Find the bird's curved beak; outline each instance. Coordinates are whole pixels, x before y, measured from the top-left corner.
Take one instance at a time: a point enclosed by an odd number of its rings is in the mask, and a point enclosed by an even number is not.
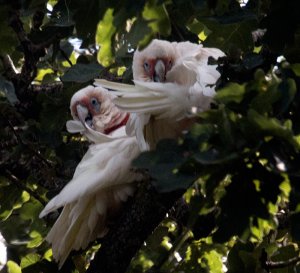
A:
[[[153,79],[154,82],[163,82],[165,81],[166,69],[164,62],[161,60],[157,60],[157,61],[154,68]]]
[[[91,115],[88,110],[87,107],[85,107],[80,104],[79,103],[76,107],[78,117],[81,122],[85,127],[87,123],[90,127],[90,124],[88,123],[92,122],[92,118]]]

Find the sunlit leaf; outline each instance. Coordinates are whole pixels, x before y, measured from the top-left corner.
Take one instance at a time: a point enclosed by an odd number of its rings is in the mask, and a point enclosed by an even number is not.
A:
[[[217,47],[225,51],[225,52],[232,48],[232,47],[239,48],[246,51],[252,51],[254,45],[252,36],[251,32],[257,28],[257,20],[250,18],[251,19],[239,22],[224,24],[219,23],[216,19],[212,18],[212,19],[201,20],[200,22],[202,23],[211,30],[211,34],[208,37],[203,43],[207,46]]]
[[[22,269],[27,267],[36,263],[40,260],[40,256],[39,255],[34,253],[31,253],[27,255],[21,259],[21,263],[20,265]]]
[[[6,194],[1,197],[0,218],[1,220],[5,220],[10,216],[13,211],[14,210],[19,208],[26,202],[30,199],[30,195],[26,192],[25,191],[21,191],[17,188],[12,186],[7,186],[9,187],[5,187]]]
[[[97,30],[96,39],[96,43],[100,46],[97,57],[99,63],[104,66],[106,67],[110,65],[113,61],[112,41],[112,37],[116,30],[116,29],[113,23],[114,16],[113,15],[113,9],[108,9],[105,14],[103,18],[98,25]]]
[[[52,253],[52,249],[51,248],[47,250],[44,254],[43,258],[49,261],[53,260],[52,259],[53,254]]]
[[[42,82],[45,76],[49,74],[53,74],[55,72],[51,69],[49,68],[47,69],[42,69],[38,70],[37,77],[36,75],[35,81],[37,81]]]
[[[221,259],[222,257],[222,255],[216,251],[212,250],[212,251],[205,253],[205,255],[203,257],[204,261],[206,259],[208,260],[206,262],[210,270],[209,271],[209,272],[214,273],[222,273],[223,271],[223,264]]]
[[[143,17],[150,23],[148,23],[150,28],[151,28],[154,33],[159,33],[162,35],[166,36],[170,34],[171,28],[171,27],[168,14],[164,3],[160,3],[160,2],[155,0],[151,0],[146,3],[143,13]]]
[[[216,100],[221,103],[226,103],[233,102],[240,103],[242,100],[245,92],[245,88],[243,85],[235,84],[237,83],[232,83],[230,84],[224,88],[218,91],[215,97]]]
[[[22,271],[18,264],[13,261],[9,260],[7,263],[8,273],[22,273]]]
[[[260,132],[267,136],[274,136],[281,137],[288,141],[289,143],[293,145],[298,149],[299,149],[299,145],[297,141],[295,140],[293,135],[291,131],[289,129],[282,125],[280,123],[276,118],[268,118],[262,115],[258,114],[255,110],[251,109],[250,109],[248,113],[248,118],[251,123],[258,129],[260,130]]]
[[[43,207],[39,202],[33,199],[34,200],[30,200],[30,202],[25,203],[20,210],[20,217],[25,220],[33,220],[37,218],[38,218],[38,216]]]
[[[37,247],[42,244],[43,240],[43,236],[38,232],[37,231],[33,231],[29,234],[31,239],[31,240],[27,245],[28,248],[33,248]]]
[[[210,34],[211,32],[204,24],[200,22],[196,19],[194,19],[192,23],[187,26],[187,27],[191,32],[196,34],[198,37],[200,41],[204,41]]]

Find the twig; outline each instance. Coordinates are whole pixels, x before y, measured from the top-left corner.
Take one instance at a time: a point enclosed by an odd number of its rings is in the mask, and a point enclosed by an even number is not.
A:
[[[181,41],[185,41],[185,38],[184,38],[176,24],[173,22],[177,22],[174,20],[175,21],[171,20],[171,23],[174,29],[177,33],[179,37],[181,40]]]
[[[22,140],[16,131],[10,120],[7,120],[7,123],[9,127],[10,127],[13,132],[13,133],[15,136],[18,142],[18,143],[23,144],[24,144]],[[4,119],[4,116],[2,114],[1,115]]]
[[[35,44],[29,39],[27,34],[24,29],[23,24],[20,18],[18,10],[12,10],[10,13],[10,20],[9,24],[12,28],[16,34],[21,45],[23,49],[25,62],[22,68],[21,73],[10,74],[11,77],[7,77],[10,79],[15,79],[17,75],[17,82],[20,88],[16,88],[20,93],[25,92],[35,77],[37,73],[37,63],[40,57],[45,56],[47,48],[56,41],[59,41],[61,34],[56,34],[52,37],[49,38],[49,39],[38,44]],[[33,29],[38,30],[42,23],[44,15],[44,13],[40,11],[36,11],[33,17]],[[6,62],[6,68],[13,67],[12,63],[8,63],[7,58],[2,60]],[[13,71],[10,68],[9,71]]]
[[[298,257],[294,257],[285,261],[280,261],[276,262],[272,261],[267,261],[266,264],[266,268],[271,269],[275,269],[284,268],[292,265],[296,265],[299,261],[300,263],[300,256],[296,256]]]
[[[29,84],[33,79],[36,73],[36,59],[33,53],[32,47],[32,43],[28,37],[24,29],[23,24],[19,16],[19,11],[11,11],[10,14],[10,26],[12,27],[16,34],[22,46],[24,53],[25,61],[24,65],[22,69],[22,74],[27,80],[27,84]]]
[[[296,265],[299,261],[300,263],[300,256],[297,256],[284,261],[272,261],[268,260],[268,256],[266,250],[264,249],[262,249],[260,260],[262,268],[266,270],[268,272],[272,272],[269,270],[274,269],[276,269],[288,267],[292,265]]]
[[[40,84],[31,84],[28,88],[28,90],[35,93],[39,93],[41,92],[46,94],[50,94],[62,91],[63,87],[63,83],[61,82],[54,82],[56,83]]]
[[[65,52],[60,48],[59,49],[60,52],[64,58],[68,63],[70,66],[73,66],[72,62],[70,60]]]
[[[10,120],[7,120],[7,123],[8,125],[11,129],[18,142],[19,143],[25,146],[32,152],[40,159],[49,167],[53,167],[54,165],[54,163],[47,159],[42,156],[39,151],[35,149],[28,143],[24,142],[18,133],[15,129],[13,125]]]
[[[17,69],[16,69],[14,64],[9,55],[7,54],[3,55],[5,56],[0,56],[0,58],[3,64],[4,70],[5,68],[4,74],[7,75],[7,78],[12,79],[12,78],[16,78],[18,73]]]

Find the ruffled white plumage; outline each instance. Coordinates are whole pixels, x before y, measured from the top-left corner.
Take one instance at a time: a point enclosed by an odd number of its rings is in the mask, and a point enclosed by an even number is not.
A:
[[[221,74],[216,70],[216,65],[208,65],[208,58],[211,56],[216,59],[224,55],[224,53],[218,49],[203,48],[202,45],[193,44],[189,42],[172,43],[176,56],[175,62],[173,67],[166,75],[166,83],[133,80],[135,85],[129,85],[113,83],[103,80],[95,80],[95,84],[116,91],[116,97],[114,101],[117,106],[124,111],[134,113],[127,124],[127,132],[131,135],[136,135],[141,150],[146,150],[150,148],[154,148],[157,142],[163,138],[173,138],[177,136],[191,124],[188,119],[196,113],[209,109],[215,93],[214,86]]]
[[[109,142],[93,144],[90,145],[88,150],[76,168],[75,172],[72,179],[62,190],[58,195],[51,199],[42,212],[41,217],[67,204],[94,193],[95,191],[99,191],[110,187],[126,183],[132,183],[136,178],[136,174],[130,171],[129,173],[131,161],[127,159],[131,159],[135,157],[140,153],[136,143],[135,137],[128,137],[114,138]]]
[[[60,193],[51,200],[40,214],[40,218],[63,206],[63,209],[59,217],[48,234],[46,239],[52,244],[53,254],[55,260],[59,261],[59,266],[61,267],[72,250],[76,250],[87,247],[89,243],[97,238],[105,235],[108,230],[107,225],[107,221],[117,210],[122,202],[127,200],[128,196],[133,195],[134,187],[132,183],[141,179],[141,175],[131,169],[131,162],[140,152],[135,137],[130,137],[126,135],[124,125],[107,134],[102,133],[92,129],[89,125],[78,120],[67,121],[67,129],[72,133],[80,132],[93,142],[77,167],[71,181],[64,187]],[[104,113],[107,117],[112,112],[119,118],[118,111],[109,105],[110,96],[107,96],[107,91],[100,88],[89,87],[79,91],[80,94],[100,92],[100,98],[103,98],[102,105],[113,111]],[[115,123],[115,118],[111,117],[111,123]],[[75,114],[72,113],[75,119]]]

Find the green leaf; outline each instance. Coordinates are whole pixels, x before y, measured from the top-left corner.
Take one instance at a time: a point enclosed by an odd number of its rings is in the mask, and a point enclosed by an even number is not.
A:
[[[35,253],[30,253],[21,259],[21,263],[20,265],[22,269],[23,269],[40,261],[40,255],[39,255]]]
[[[230,251],[228,255],[228,273],[238,273],[255,272],[255,270],[253,267],[253,259],[251,259],[251,256],[254,247],[253,244],[249,243],[243,243],[238,241],[233,247]],[[249,253],[250,255],[246,255],[246,253]]]
[[[214,250],[210,250],[212,251],[206,252],[203,256],[202,261],[206,261],[204,262],[207,263],[209,270],[210,273],[223,273],[223,264],[221,259],[222,257],[222,255],[216,251]]]
[[[39,214],[43,208],[43,207],[40,202],[36,201],[35,199],[31,199],[30,202],[25,203],[21,208],[19,212],[20,213],[20,217],[24,220],[32,220],[32,221],[39,218]]]
[[[236,235],[240,236],[249,234],[249,226],[251,217],[259,217],[264,219],[268,219],[269,213],[258,191],[257,191],[253,182],[255,179],[254,174],[252,169],[249,169],[245,166],[235,166],[240,171],[235,175],[230,176],[231,182],[226,188],[225,186],[226,193],[219,203],[221,211],[217,218],[218,230],[213,235],[213,239],[219,242],[225,242],[232,236]]]
[[[265,116],[261,115],[254,110],[250,109],[247,116],[248,116],[249,121],[255,126],[258,131],[258,133],[262,134],[266,136],[274,136],[282,138],[287,141],[297,149],[299,149],[300,148],[299,144],[294,137],[292,131],[288,128],[281,124],[280,123],[278,119],[274,118],[269,118]]]
[[[243,59],[243,66],[244,66],[246,70],[251,70],[260,66],[263,64],[264,60],[262,56],[258,54],[252,53],[251,54],[247,54]]]
[[[108,2],[104,1],[89,1],[73,0],[70,2],[58,1],[53,9],[53,13],[55,16],[57,26],[58,25],[73,25],[75,22],[75,26],[77,37],[83,40],[83,45],[86,47],[94,42],[96,30],[97,25],[107,7]],[[72,34],[68,35],[71,36]]]
[[[188,24],[187,27],[192,33],[195,33],[198,37],[200,41],[204,41],[211,33],[211,29],[210,31],[204,24],[200,22],[196,19],[195,19],[191,22],[193,23]]]
[[[204,42],[204,45],[210,47],[215,47],[219,48],[227,53],[231,48],[237,48],[241,49],[245,51],[252,51],[254,46],[252,34],[253,30],[257,29],[258,25],[256,20],[251,19],[235,23],[225,24],[221,24],[215,18],[209,19],[204,19],[202,18],[198,20],[205,25],[209,30],[210,28],[211,33]]]
[[[92,80],[99,76],[99,75],[103,69],[104,68],[100,65],[96,63],[85,64],[77,63],[77,64],[73,66],[62,76],[61,80],[64,82],[73,82],[84,83]]]
[[[35,248],[39,246],[43,243],[44,239],[42,235],[38,232],[34,230],[35,231],[33,231],[29,234],[31,239],[32,240],[28,242],[27,245],[28,248]]]
[[[129,32],[125,34],[124,45],[122,45],[120,49],[116,52],[116,57],[130,59],[130,64],[132,61],[132,54],[129,54],[129,49],[133,49],[137,48],[140,43],[140,41],[144,40],[144,38],[149,36],[152,32],[150,27],[148,26],[148,22],[142,18],[136,19],[133,23]]]
[[[116,32],[116,28],[113,23],[114,19],[113,13],[113,9],[108,9],[105,14],[103,18],[98,25],[97,29],[96,38],[96,42],[99,46],[100,48],[97,55],[97,59],[100,64],[106,67],[112,64],[114,57],[113,59],[112,42],[112,38],[115,32]]]
[[[235,83],[230,83],[224,88],[220,89],[217,93],[215,97],[215,99],[217,102],[226,104],[232,102],[240,103],[243,100],[245,92],[245,87],[246,86]]]
[[[4,189],[5,193],[1,195],[0,217],[1,220],[5,220],[10,216],[13,211],[14,210],[19,208],[26,202],[30,199],[30,197],[28,193],[24,191],[22,191],[18,188],[13,185],[12,185],[5,187],[1,187],[2,192]]]
[[[257,87],[257,89],[259,89],[260,93],[251,101],[250,106],[252,108],[259,113],[262,114],[270,112],[273,110],[273,104],[281,98],[280,92],[279,92],[278,88],[278,84],[276,84],[269,86],[268,90],[264,90],[265,87]]]
[[[221,153],[215,149],[211,148],[213,149],[208,150],[208,151],[196,153],[194,157],[196,161],[204,165],[216,165],[226,163],[229,161],[231,161],[238,158],[240,156],[236,153],[230,153],[228,154],[225,150],[223,154],[219,154]]]
[[[166,139],[159,142],[155,151],[146,152],[141,154],[138,158],[134,160],[133,164],[137,167],[149,170],[151,176],[154,180],[153,184],[154,184],[158,191],[163,192],[168,192],[173,191],[179,189],[184,189],[191,185],[195,180],[198,174],[189,172],[189,168],[192,168],[192,163],[186,162],[184,149],[180,146],[179,146],[175,140]]]
[[[150,23],[147,23],[154,33],[159,33],[164,36],[166,36],[170,35],[171,30],[171,26],[168,13],[166,9],[166,8],[165,4],[155,0],[151,0],[147,2],[145,6],[142,14],[145,20],[146,20]]]
[[[8,273],[22,273],[22,271],[19,265],[13,261],[9,260],[7,263]]]

